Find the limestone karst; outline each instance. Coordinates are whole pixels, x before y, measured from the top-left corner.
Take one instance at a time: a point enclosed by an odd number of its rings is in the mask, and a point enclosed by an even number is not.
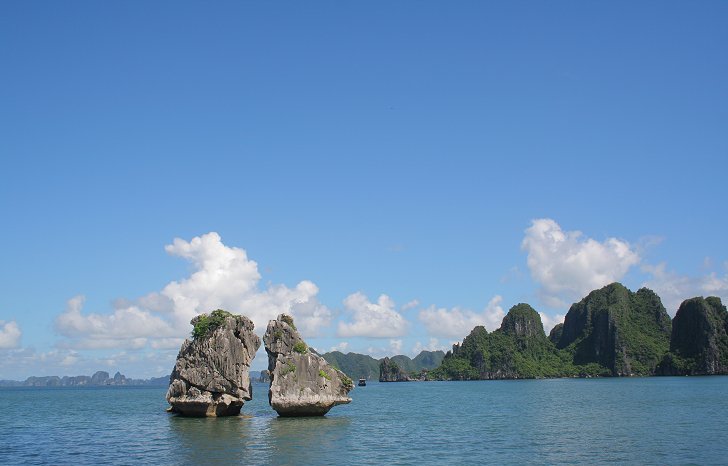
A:
[[[261,343],[260,338],[253,333],[254,326],[252,321],[244,316],[236,315],[220,310],[215,310],[210,315],[202,314],[192,319],[193,330],[193,338],[185,340],[180,350],[170,379],[170,383],[166,397],[173,411],[185,416],[227,416],[239,414],[244,402],[252,399],[252,391],[249,373],[250,364]]]
[[[270,321],[263,339],[269,362],[268,367],[271,380],[269,392],[269,404],[281,416],[305,416],[324,415],[334,406],[351,402],[348,393],[353,387],[352,380],[342,372],[329,365],[327,361],[306,345],[296,328],[290,316],[283,314]]]

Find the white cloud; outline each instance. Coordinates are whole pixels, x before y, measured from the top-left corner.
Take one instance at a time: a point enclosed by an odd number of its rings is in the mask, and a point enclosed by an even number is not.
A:
[[[580,231],[564,231],[553,219],[535,219],[526,231],[521,247],[528,253],[527,263],[532,277],[540,286],[540,296],[548,307],[562,307],[581,298],[590,292],[622,278],[630,268],[640,262],[639,254],[627,242],[614,238],[609,238],[602,242],[589,238],[584,238]]]
[[[248,316],[254,322],[257,333],[263,334],[269,320],[284,312],[292,314],[301,333],[306,337],[315,336],[321,328],[331,324],[331,311],[317,300],[318,286],[305,279],[292,288],[283,285],[269,284],[264,290],[259,287],[260,276],[256,262],[248,258],[245,250],[224,245],[218,233],[213,232],[186,241],[178,238],[164,249],[171,255],[181,257],[192,263],[194,271],[188,278],[168,283],[160,292],[154,292],[135,300],[118,299],[111,313],[82,313],[83,297],[77,296],[69,301],[67,310],[56,318],[56,330],[68,339],[62,346],[77,348],[139,348],[148,345],[154,348],[166,348],[190,333],[189,321],[196,315],[220,308]]]
[[[432,337],[426,345],[424,345],[418,340],[412,349],[411,353],[414,357],[423,351],[437,351],[439,350],[446,351],[450,348],[442,344],[441,345],[437,338]]]
[[[153,349],[179,349],[181,346],[184,340],[183,338],[161,338],[150,341],[150,347]]]
[[[546,314],[540,311],[539,313],[546,335],[548,335],[553,328],[555,326],[560,323],[564,323],[565,315],[559,314],[552,316]]]
[[[645,264],[641,269],[652,277],[642,285],[653,290],[660,296],[664,306],[670,315],[674,316],[683,300],[698,296],[719,296],[725,304],[728,299],[728,273],[721,276],[714,272],[698,277],[692,277],[678,274],[668,270],[664,262],[654,266]]]
[[[406,311],[417,307],[421,303],[416,299],[415,299],[406,303],[401,307],[401,311]]]
[[[366,337],[389,338],[402,336],[407,332],[408,324],[404,317],[395,310],[395,303],[386,295],[382,294],[375,303],[370,302],[366,295],[360,292],[356,292],[346,297],[344,301],[345,310],[352,315],[352,322],[339,322],[338,329],[338,335],[342,337]]]
[[[133,305],[116,309],[110,314],[98,314],[94,313],[83,315],[82,310],[85,299],[83,296],[76,296],[68,301],[66,311],[58,316],[55,323],[58,331],[63,335],[73,339],[72,346],[78,349],[85,348],[91,349],[125,347],[143,347],[146,343],[146,338],[168,337],[174,335],[174,330],[168,322],[158,316],[153,315],[148,311]]]
[[[395,354],[400,354],[403,345],[403,341],[400,339],[391,339],[389,340],[390,346],[390,350]]]
[[[16,321],[10,321],[6,322],[0,320],[0,349],[10,349],[20,347],[20,340],[22,333],[20,328]]]
[[[113,374],[117,370],[128,377],[137,378],[157,377],[168,374],[173,365],[175,357],[179,348],[173,350],[135,351],[128,352],[124,351],[96,357],[85,352],[80,352],[63,348],[58,348],[45,352],[40,352],[30,347],[0,351],[0,379],[7,378],[17,380],[24,380],[27,376],[66,375],[90,375],[99,370],[107,370]]]
[[[343,353],[345,353],[349,347],[349,343],[345,341],[343,341],[338,344],[330,348],[330,351],[339,351]]]
[[[453,338],[464,338],[476,325],[483,325],[490,331],[494,330],[499,327],[505,314],[500,304],[502,301],[502,296],[496,295],[489,302],[483,312],[479,313],[469,310],[457,307],[448,309],[432,306],[419,312],[419,320],[425,325],[430,335]]]
[[[60,363],[58,363],[62,366],[73,366],[78,363],[80,359],[79,355],[75,352],[71,352],[61,359]]]

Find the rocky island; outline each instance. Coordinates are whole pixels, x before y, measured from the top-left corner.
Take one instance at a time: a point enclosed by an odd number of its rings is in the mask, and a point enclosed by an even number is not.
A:
[[[314,416],[325,415],[333,406],[352,402],[347,393],[353,388],[353,381],[342,372],[329,365],[326,360],[308,347],[301,337],[294,324],[292,317],[282,314],[270,321],[263,339],[268,357],[268,370],[271,381],[269,393],[269,404],[281,416]]]
[[[659,375],[711,375],[728,374],[728,312],[718,297],[696,297],[683,302],[679,308],[672,323],[672,332],[670,342],[670,351],[663,359],[658,369]]]
[[[252,321],[244,316],[231,314],[222,310],[215,310],[210,315],[202,314],[192,319],[193,337],[182,344],[172,373],[166,399],[170,403],[172,411],[187,416],[227,416],[239,414],[244,402],[252,399],[252,390],[249,373],[250,364],[261,343],[260,338],[253,333],[254,326]]]
[[[591,293],[570,307],[563,324],[557,324],[546,338],[539,314],[529,305],[523,303],[512,307],[504,318],[500,328],[490,333],[482,326],[475,327],[462,343],[453,345],[440,366],[426,375],[430,380],[467,380],[572,377],[606,377],[668,375],[697,375],[728,374],[728,313],[718,297],[692,298],[684,301],[672,322],[657,294],[645,287],[634,293],[619,283],[613,283]]]
[[[379,382],[402,382],[411,381],[412,379],[406,372],[402,370],[398,364],[386,357],[380,361],[380,369]]]

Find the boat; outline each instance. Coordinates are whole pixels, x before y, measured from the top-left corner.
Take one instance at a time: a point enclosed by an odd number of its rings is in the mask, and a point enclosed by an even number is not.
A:
[[[366,386],[366,379],[364,378],[360,378],[358,382],[358,386]]]

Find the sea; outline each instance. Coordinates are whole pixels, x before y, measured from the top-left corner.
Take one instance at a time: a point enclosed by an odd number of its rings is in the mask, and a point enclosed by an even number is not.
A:
[[[395,464],[400,465],[547,464],[728,464],[728,377],[676,377],[385,383],[371,382],[350,392],[352,403],[334,407],[325,418],[279,418],[267,403],[267,384],[254,384],[254,399],[245,404],[241,416],[222,418],[185,418],[167,413],[164,387],[0,388],[0,465],[229,465],[288,465]]]

